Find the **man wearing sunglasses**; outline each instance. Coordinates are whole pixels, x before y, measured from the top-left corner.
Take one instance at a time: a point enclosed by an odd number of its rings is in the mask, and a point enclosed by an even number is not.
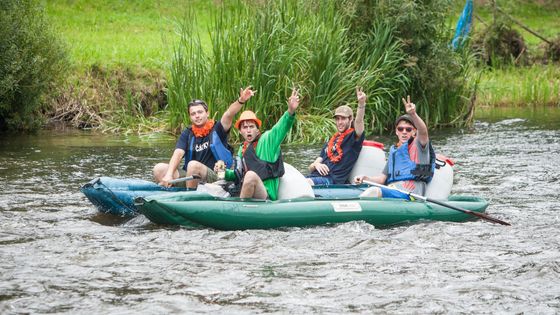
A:
[[[198,100],[194,100],[188,104],[188,109],[192,125],[184,130],[177,141],[176,147],[169,163],[159,163],[153,167],[153,173],[155,181],[161,185],[167,187],[171,186],[170,181],[179,177],[180,175],[178,167],[184,156],[185,160],[183,168],[186,172],[186,176],[198,175],[202,181],[211,182],[217,180],[217,176],[213,169],[216,162],[220,160],[224,161],[227,167],[231,167],[233,160],[231,149],[227,142],[229,131],[231,128],[234,117],[240,111],[242,107],[255,93],[250,87],[240,90],[239,98],[231,104],[218,122],[208,118],[208,106],[204,101]],[[194,179],[186,182],[187,188],[196,188],[198,184],[198,179]]]
[[[354,181],[359,184],[365,180],[392,186],[399,189],[421,195],[425,195],[427,185],[433,176],[435,168],[435,153],[430,143],[426,123],[417,115],[415,104],[410,101],[410,95],[406,100],[402,99],[407,114],[398,117],[395,123],[395,132],[397,136],[397,143],[391,147],[387,163],[381,175],[369,177],[370,176],[359,176],[355,177]],[[373,187],[369,187],[361,196],[392,198],[410,199],[407,194],[395,190]]]
[[[358,104],[355,122],[353,119],[353,111],[349,106],[345,105],[340,106],[335,110],[334,115],[337,131],[324,146],[319,157],[309,166],[310,173],[307,177],[308,182],[312,185],[320,185],[343,184],[347,183],[349,175],[361,151],[364,138],[364,121],[365,105],[367,97],[361,88],[357,88],[356,93]],[[352,127],[354,121],[354,126]]]

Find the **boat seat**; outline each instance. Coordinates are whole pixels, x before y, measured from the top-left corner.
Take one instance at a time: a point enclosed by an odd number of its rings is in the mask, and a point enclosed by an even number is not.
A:
[[[278,199],[280,200],[302,198],[316,198],[312,187],[301,173],[296,168],[289,164],[284,162],[285,173],[279,180]]]

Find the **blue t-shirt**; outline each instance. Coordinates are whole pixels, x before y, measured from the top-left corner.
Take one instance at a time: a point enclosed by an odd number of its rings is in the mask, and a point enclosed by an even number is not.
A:
[[[364,133],[356,139],[356,133],[354,130],[344,138],[342,142],[342,149],[343,155],[341,160],[337,163],[333,163],[328,157],[327,153],[328,141],[321,151],[320,157],[323,159],[323,163],[330,169],[328,176],[330,176],[335,184],[343,184],[347,183],[349,174],[352,170],[361,150],[363,141],[365,137]],[[316,170],[309,175],[311,177],[322,177]],[[333,150],[336,150],[337,143],[335,142]]]
[[[181,149],[185,150],[185,164],[182,169],[186,169],[186,166],[190,160],[189,159],[190,149],[189,138],[194,137],[194,142],[192,156],[192,160],[198,161],[212,169],[217,161],[210,149],[210,140],[212,131],[216,131],[223,144],[227,143],[227,139],[228,133],[224,129],[221,121],[217,121],[214,125],[213,129],[206,137],[195,137],[190,128],[186,128],[181,134],[176,145],[176,149]]]

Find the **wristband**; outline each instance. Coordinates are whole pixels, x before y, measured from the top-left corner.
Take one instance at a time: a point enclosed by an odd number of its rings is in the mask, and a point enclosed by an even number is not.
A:
[[[247,102],[241,102],[240,98],[238,98],[237,102],[242,105],[246,103]]]

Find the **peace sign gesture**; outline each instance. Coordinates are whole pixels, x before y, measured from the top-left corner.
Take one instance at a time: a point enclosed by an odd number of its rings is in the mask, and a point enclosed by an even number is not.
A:
[[[299,105],[300,100],[299,97],[298,90],[294,87],[292,90],[291,96],[288,99],[288,109],[289,113],[293,115],[295,112],[295,111]]]
[[[405,98],[402,98],[402,101],[405,107],[405,110],[407,114],[412,115],[416,113],[415,107],[416,107],[414,103],[411,102],[410,97],[408,94],[406,101]]]
[[[364,106],[367,98],[367,96],[363,91],[361,87],[357,87],[356,90],[356,94],[359,106]]]

